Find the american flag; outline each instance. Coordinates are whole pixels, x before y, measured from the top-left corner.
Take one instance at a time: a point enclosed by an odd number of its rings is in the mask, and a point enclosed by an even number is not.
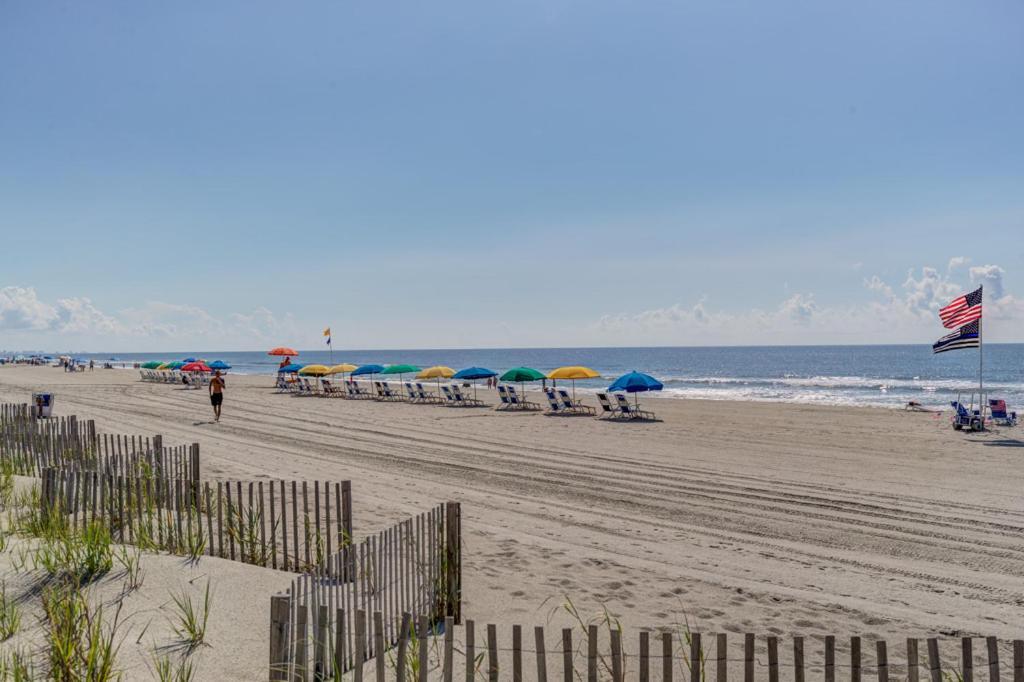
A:
[[[976,291],[958,297],[940,310],[939,315],[944,327],[951,329],[957,328],[974,321],[979,320],[982,316],[982,293],[983,287],[979,287]]]
[[[979,321],[974,321],[963,326],[956,331],[941,338],[933,346],[933,353],[940,353],[953,350],[965,348],[980,347],[979,330]]]

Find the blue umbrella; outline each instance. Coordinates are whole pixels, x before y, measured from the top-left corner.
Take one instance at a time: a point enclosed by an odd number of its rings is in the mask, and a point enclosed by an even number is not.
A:
[[[475,380],[493,377],[498,375],[498,373],[486,368],[476,367],[471,367],[459,371],[453,375],[453,378],[463,380]]]
[[[278,369],[278,373],[293,373],[297,372],[302,369],[306,365],[294,363],[292,363]]]
[[[198,361],[195,359],[197,358],[191,357],[183,359],[183,362],[188,363],[194,362]]]
[[[634,371],[617,378],[609,387],[609,392],[617,392],[624,391],[628,393],[635,393],[650,391],[659,391],[663,389],[663,384],[649,375]],[[635,396],[635,406],[638,402],[637,396]]]
[[[220,360],[216,360],[208,365],[211,369],[216,370],[230,370],[232,366]]]
[[[385,368],[384,366],[377,364],[368,364],[359,367],[351,373],[351,376],[372,375],[382,372]]]

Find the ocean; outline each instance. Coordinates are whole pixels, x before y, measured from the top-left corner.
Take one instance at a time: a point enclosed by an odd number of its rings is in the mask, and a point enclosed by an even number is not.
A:
[[[929,345],[868,346],[582,348],[534,349],[425,350],[334,350],[333,359],[328,351],[300,351],[299,363],[406,363],[426,367],[439,364],[458,369],[471,366],[487,367],[500,372],[519,365],[546,371],[562,365],[585,365],[603,374],[601,380],[576,381],[576,391],[604,389],[614,377],[634,369],[653,375],[665,384],[664,397],[770,401],[795,403],[901,407],[912,399],[928,406],[944,406],[960,392],[977,388],[978,354],[974,349],[933,355]],[[1024,406],[1024,344],[988,344],[985,348],[985,386],[991,397],[1003,398],[1018,409]],[[191,357],[225,361],[232,366],[232,372],[248,374],[274,374],[279,360],[262,352],[185,351],[176,353],[102,353],[81,355],[101,362],[117,356],[119,362],[141,362],[149,360],[178,360]]]

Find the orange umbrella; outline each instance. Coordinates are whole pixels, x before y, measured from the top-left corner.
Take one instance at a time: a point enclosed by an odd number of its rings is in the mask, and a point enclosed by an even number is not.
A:
[[[286,347],[276,347],[269,351],[267,355],[276,356],[296,356],[299,354],[296,350]]]

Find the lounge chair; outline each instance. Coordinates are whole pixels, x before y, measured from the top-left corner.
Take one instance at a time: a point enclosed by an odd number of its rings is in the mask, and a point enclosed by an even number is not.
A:
[[[419,403],[420,399],[412,383],[413,382],[404,382],[404,385],[406,393],[406,400],[411,403]]]
[[[391,388],[389,382],[385,381],[382,384],[384,399],[390,401],[403,401],[404,399],[400,392]]]
[[[514,386],[509,385],[507,388],[509,399],[513,407],[524,410],[538,410],[542,409],[541,405],[526,400],[525,397],[520,397],[517,393]]]
[[[276,381],[275,388],[276,392],[281,393],[288,392],[290,388],[286,379],[284,376],[279,374]]]
[[[634,419],[639,419],[652,420],[656,419],[655,414],[649,411],[641,410],[631,405],[624,394],[615,394],[618,407],[622,415]]]
[[[358,399],[373,399],[374,397],[368,390],[360,386],[357,381],[353,379],[348,379],[348,385],[351,393],[351,397]]]
[[[990,411],[993,423],[1003,426],[1015,426],[1017,423],[1017,413],[1014,411],[1008,411],[1006,405],[1005,400],[997,399],[990,399],[989,402]]]
[[[337,386],[330,380],[322,379],[321,383],[323,390],[322,396],[334,398],[337,397],[345,397],[345,392],[341,387]]]
[[[597,413],[594,408],[571,398],[567,390],[558,388],[557,392],[563,406],[568,413],[593,416]]]
[[[952,423],[954,430],[961,430],[965,428],[972,430],[981,430],[983,426],[981,415],[978,410],[971,411],[958,401],[953,401],[949,404],[954,408],[955,412],[952,418]]]
[[[566,409],[561,405],[553,389],[546,389],[544,392],[550,407],[545,412],[545,414],[552,415],[557,414],[559,415],[567,413]]]
[[[613,419],[621,417],[622,414],[618,407],[612,403],[606,393],[596,393],[601,409],[601,413],[597,418],[609,418]]]
[[[441,387],[445,400],[444,404],[447,406],[462,406],[461,402],[456,399],[450,387],[448,386],[443,386]]]
[[[499,410],[505,410],[510,409],[513,405],[508,395],[507,388],[503,385],[498,385],[497,390],[501,403],[495,408]]]
[[[456,399],[463,405],[469,407],[479,407],[484,406],[484,402],[478,399],[469,397],[462,394],[461,389],[457,384],[453,384],[451,388]]]
[[[425,389],[422,383],[418,382],[415,384],[418,402],[432,404],[439,404],[444,402],[444,398],[432,392]]]

